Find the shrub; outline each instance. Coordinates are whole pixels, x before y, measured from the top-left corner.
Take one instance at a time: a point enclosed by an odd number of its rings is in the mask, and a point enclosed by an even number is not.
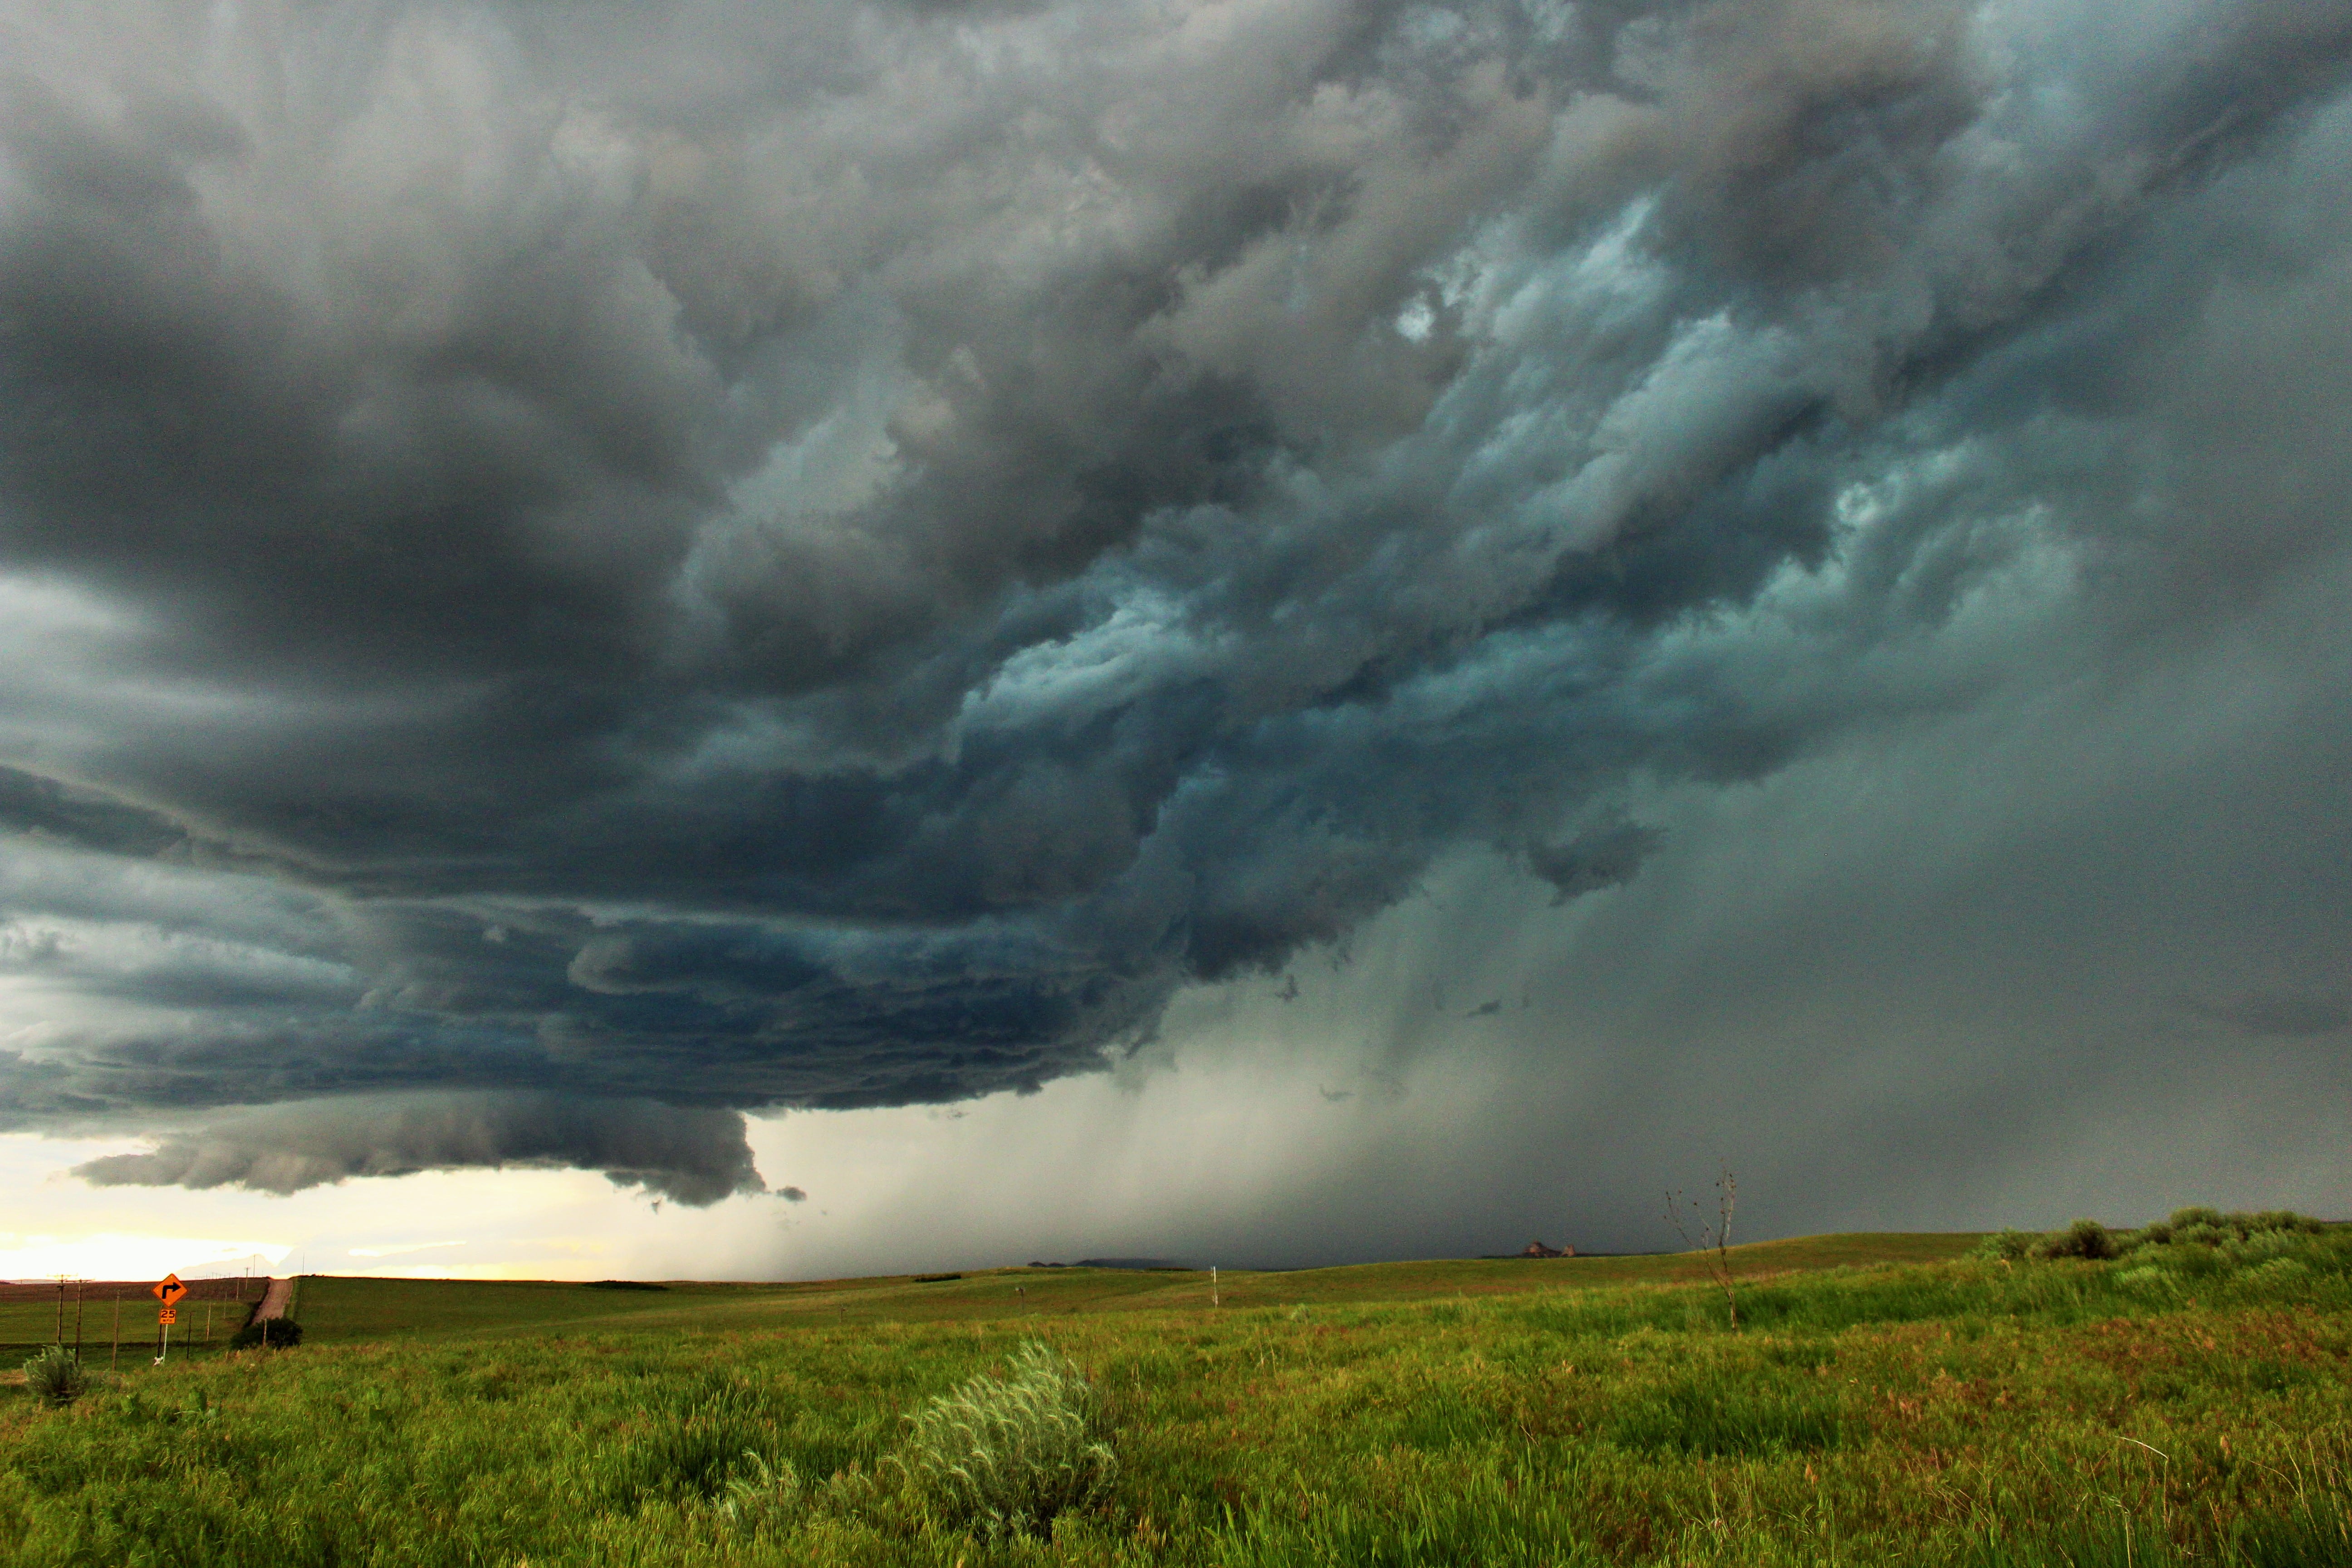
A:
[[[2261,1232],[2275,1232],[2292,1235],[2317,1235],[2327,1229],[2325,1222],[2290,1211],[2281,1210],[2227,1216],[2249,1235]]]
[[[285,1318],[262,1319],[247,1324],[235,1334],[229,1342],[230,1349],[244,1349],[264,1346],[270,1348],[290,1348],[301,1342],[303,1331],[299,1321]]]
[[[2007,1229],[1980,1240],[1971,1255],[1986,1260],[2019,1260],[2028,1258],[2042,1238],[2037,1233],[2013,1229]]]
[[[2034,1256],[2048,1258],[2074,1258],[2095,1260],[2108,1259],[2119,1256],[2122,1250],[2114,1234],[2095,1219],[2079,1218],[2066,1229],[2045,1237],[2033,1248]]]
[[[61,1345],[51,1345],[41,1350],[23,1364],[27,1387],[34,1396],[55,1409],[71,1405],[88,1390],[89,1376],[79,1361]]]
[[[994,1538],[1012,1533],[1045,1533],[1055,1513],[1089,1502],[1107,1485],[1115,1465],[1112,1451],[1105,1441],[1099,1394],[1076,1366],[1042,1343],[1030,1342],[1013,1355],[1011,1374],[1001,1382],[979,1375],[918,1413],[904,1450],[891,1458],[916,1495],[945,1522]]]
[[[2241,1263],[2257,1263],[2279,1257],[2298,1247],[2301,1239],[2295,1233],[2281,1230],[2263,1230],[2224,1245],[2222,1250],[2234,1261]]]
[[[2259,1245],[2261,1256],[2271,1256],[2298,1238],[2323,1233],[2326,1228],[2324,1222],[2286,1210],[2225,1214],[2209,1207],[2193,1206],[2178,1209],[2170,1215],[2121,1239],[2126,1252],[2149,1247],[2174,1246],[2221,1248]]]

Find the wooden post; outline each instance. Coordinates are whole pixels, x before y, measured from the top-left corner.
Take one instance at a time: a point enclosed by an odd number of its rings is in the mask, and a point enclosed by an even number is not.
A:
[[[78,1364],[82,1359],[84,1299],[83,1281],[77,1280],[75,1289],[76,1323],[75,1360]]]

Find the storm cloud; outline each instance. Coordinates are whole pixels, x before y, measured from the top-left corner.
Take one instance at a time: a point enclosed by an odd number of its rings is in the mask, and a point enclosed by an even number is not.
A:
[[[293,1187],[417,1168],[564,1162],[694,1204],[757,1188],[740,1111],[956,1101],[1101,1069],[1150,1037],[1178,992],[1335,952],[1451,858],[1491,848],[1566,900],[1620,895],[1664,841],[1628,805],[1645,792],[1747,787],[1866,737],[2119,679],[2235,629],[2346,550],[2342,366],[2341,277],[2352,2],[1855,0],[768,5],[7,6],[0,141],[0,1125],[155,1131],[157,1149],[83,1168],[92,1181]],[[2337,1027],[2323,974],[2204,1006],[2259,1035]]]
[[[74,1173],[97,1185],[240,1186],[280,1194],[362,1175],[398,1175],[436,1169],[553,1164],[601,1169],[615,1184],[638,1187],[692,1205],[706,1205],[738,1193],[763,1191],[739,1116],[709,1110],[684,1110],[642,1102],[599,1102],[519,1096],[436,1096],[275,1107],[244,1117],[220,1120],[197,1134],[163,1138],[152,1152],[101,1157],[75,1168]],[[799,1189],[784,1189],[787,1199],[801,1199]]]

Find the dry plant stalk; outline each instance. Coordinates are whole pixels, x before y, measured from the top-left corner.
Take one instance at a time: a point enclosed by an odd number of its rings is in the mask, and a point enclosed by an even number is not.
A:
[[[1702,1218],[1697,1199],[1688,1200],[1692,1221],[1686,1226],[1683,1215],[1684,1200],[1678,1189],[1666,1193],[1667,1217],[1688,1249],[1705,1254],[1712,1275],[1725,1294],[1730,1327],[1735,1333],[1738,1328],[1736,1291],[1727,1252],[1736,1203],[1736,1178],[1726,1165],[1715,1184],[1718,1191],[1718,1216],[1711,1226]]]

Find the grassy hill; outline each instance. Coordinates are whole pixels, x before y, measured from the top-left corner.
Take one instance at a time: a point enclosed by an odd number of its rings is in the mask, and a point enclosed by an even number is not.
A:
[[[1209,1307],[1213,1289],[1208,1271],[1014,1268],[971,1271],[946,1279],[900,1276],[792,1284],[630,1282],[635,1289],[582,1283],[306,1277],[299,1282],[295,1312],[315,1343],[390,1339],[477,1339],[607,1331],[729,1332],[823,1321],[862,1323],[1003,1320],[1030,1316]],[[1273,1272],[1222,1271],[1215,1293],[1226,1310],[1528,1293],[1601,1285],[1678,1285],[1707,1277],[1706,1261],[1696,1254],[1600,1258],[1438,1260]],[[1960,1257],[1979,1238],[1966,1235],[1864,1234],[1768,1242],[1731,1248],[1728,1261],[1740,1279],[1864,1264],[1935,1261]]]
[[[127,1374],[67,1411],[0,1392],[0,1559],[14,1563],[478,1563],[1115,1565],[1743,1563],[2226,1564],[2352,1563],[2352,1234],[2158,1247],[2117,1261],[1966,1258],[1967,1237],[1842,1237],[1738,1248],[1739,1332],[1696,1258],[1438,1262],[1222,1278],[1220,1306],[1193,1275],[1081,1269],[984,1271],[959,1278],[665,1289],[305,1279],[296,1303],[313,1337],[296,1351],[218,1355]],[[919,1462],[917,1415],[1028,1342],[1045,1342],[1090,1378],[1116,1464],[1105,1490],[1036,1538],[990,1539],[950,1515]]]

